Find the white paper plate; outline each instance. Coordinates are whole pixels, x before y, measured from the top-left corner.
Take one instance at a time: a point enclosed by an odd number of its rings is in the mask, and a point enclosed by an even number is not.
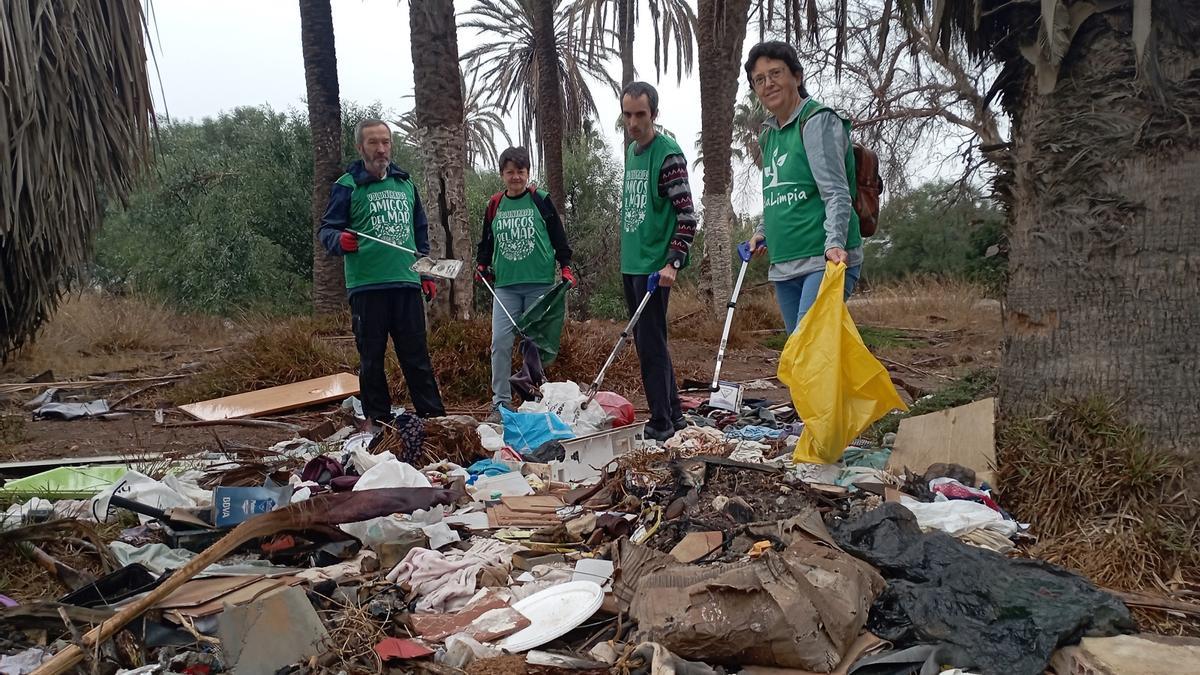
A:
[[[593,615],[603,602],[604,593],[600,586],[590,581],[572,581],[543,590],[512,605],[518,611],[531,621],[531,625],[501,640],[496,646],[510,652],[523,652],[541,646],[573,630]]]

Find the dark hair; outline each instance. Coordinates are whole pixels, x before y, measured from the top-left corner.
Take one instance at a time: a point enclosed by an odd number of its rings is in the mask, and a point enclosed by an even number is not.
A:
[[[638,81],[634,81],[624,87],[622,94],[622,99],[627,95],[635,99],[643,96],[647,97],[651,114],[653,116],[657,115],[658,110],[659,96],[656,88],[646,82]]]
[[[500,154],[498,162],[498,168],[502,172],[506,164],[511,163],[515,165],[517,169],[530,169],[531,163],[529,151],[524,147],[509,147]]]
[[[755,45],[750,51],[744,67],[747,78],[752,90],[754,86],[752,72],[757,61],[761,58],[768,58],[783,61],[801,82],[798,88],[800,95],[805,98],[809,96],[803,80],[803,69],[796,51],[791,45],[780,41],[767,41]]]
[[[363,140],[363,131],[367,128],[378,126],[385,126],[391,131],[390,127],[384,120],[373,118],[368,118],[359,121],[355,127],[354,135],[355,145],[361,145]]]

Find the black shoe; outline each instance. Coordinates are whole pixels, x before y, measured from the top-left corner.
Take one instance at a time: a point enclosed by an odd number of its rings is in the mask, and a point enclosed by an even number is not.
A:
[[[675,431],[680,431],[688,427],[689,425],[685,417],[680,417],[672,422],[673,427]]]
[[[644,437],[659,442],[664,442],[673,437],[676,432],[674,428],[660,430],[648,425],[644,428]]]

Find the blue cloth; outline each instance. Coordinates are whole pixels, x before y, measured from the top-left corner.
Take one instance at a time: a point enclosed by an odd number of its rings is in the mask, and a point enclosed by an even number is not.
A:
[[[478,461],[467,468],[466,471],[474,477],[484,476],[489,477],[500,475],[511,472],[512,468],[506,464],[489,459],[484,459]]]
[[[773,439],[779,438],[783,434],[781,430],[763,426],[750,425],[742,428],[735,428],[731,427],[726,430],[726,437],[732,439],[759,441],[766,438]]]
[[[575,435],[572,428],[552,412],[531,413],[510,411],[505,407],[498,408],[502,418],[505,443],[519,452],[537,448],[548,441],[572,439]]]
[[[814,303],[824,275],[824,269],[820,271],[786,280],[774,282],[777,299],[788,335],[794,333],[803,317]],[[846,269],[844,299],[849,299],[861,272],[861,264]]]

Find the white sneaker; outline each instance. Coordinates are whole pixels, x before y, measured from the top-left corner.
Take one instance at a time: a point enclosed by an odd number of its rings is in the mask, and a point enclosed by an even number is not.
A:
[[[793,470],[796,476],[802,481],[809,484],[820,484],[835,485],[841,471],[841,467],[836,464],[825,464],[801,462],[796,464]]]

